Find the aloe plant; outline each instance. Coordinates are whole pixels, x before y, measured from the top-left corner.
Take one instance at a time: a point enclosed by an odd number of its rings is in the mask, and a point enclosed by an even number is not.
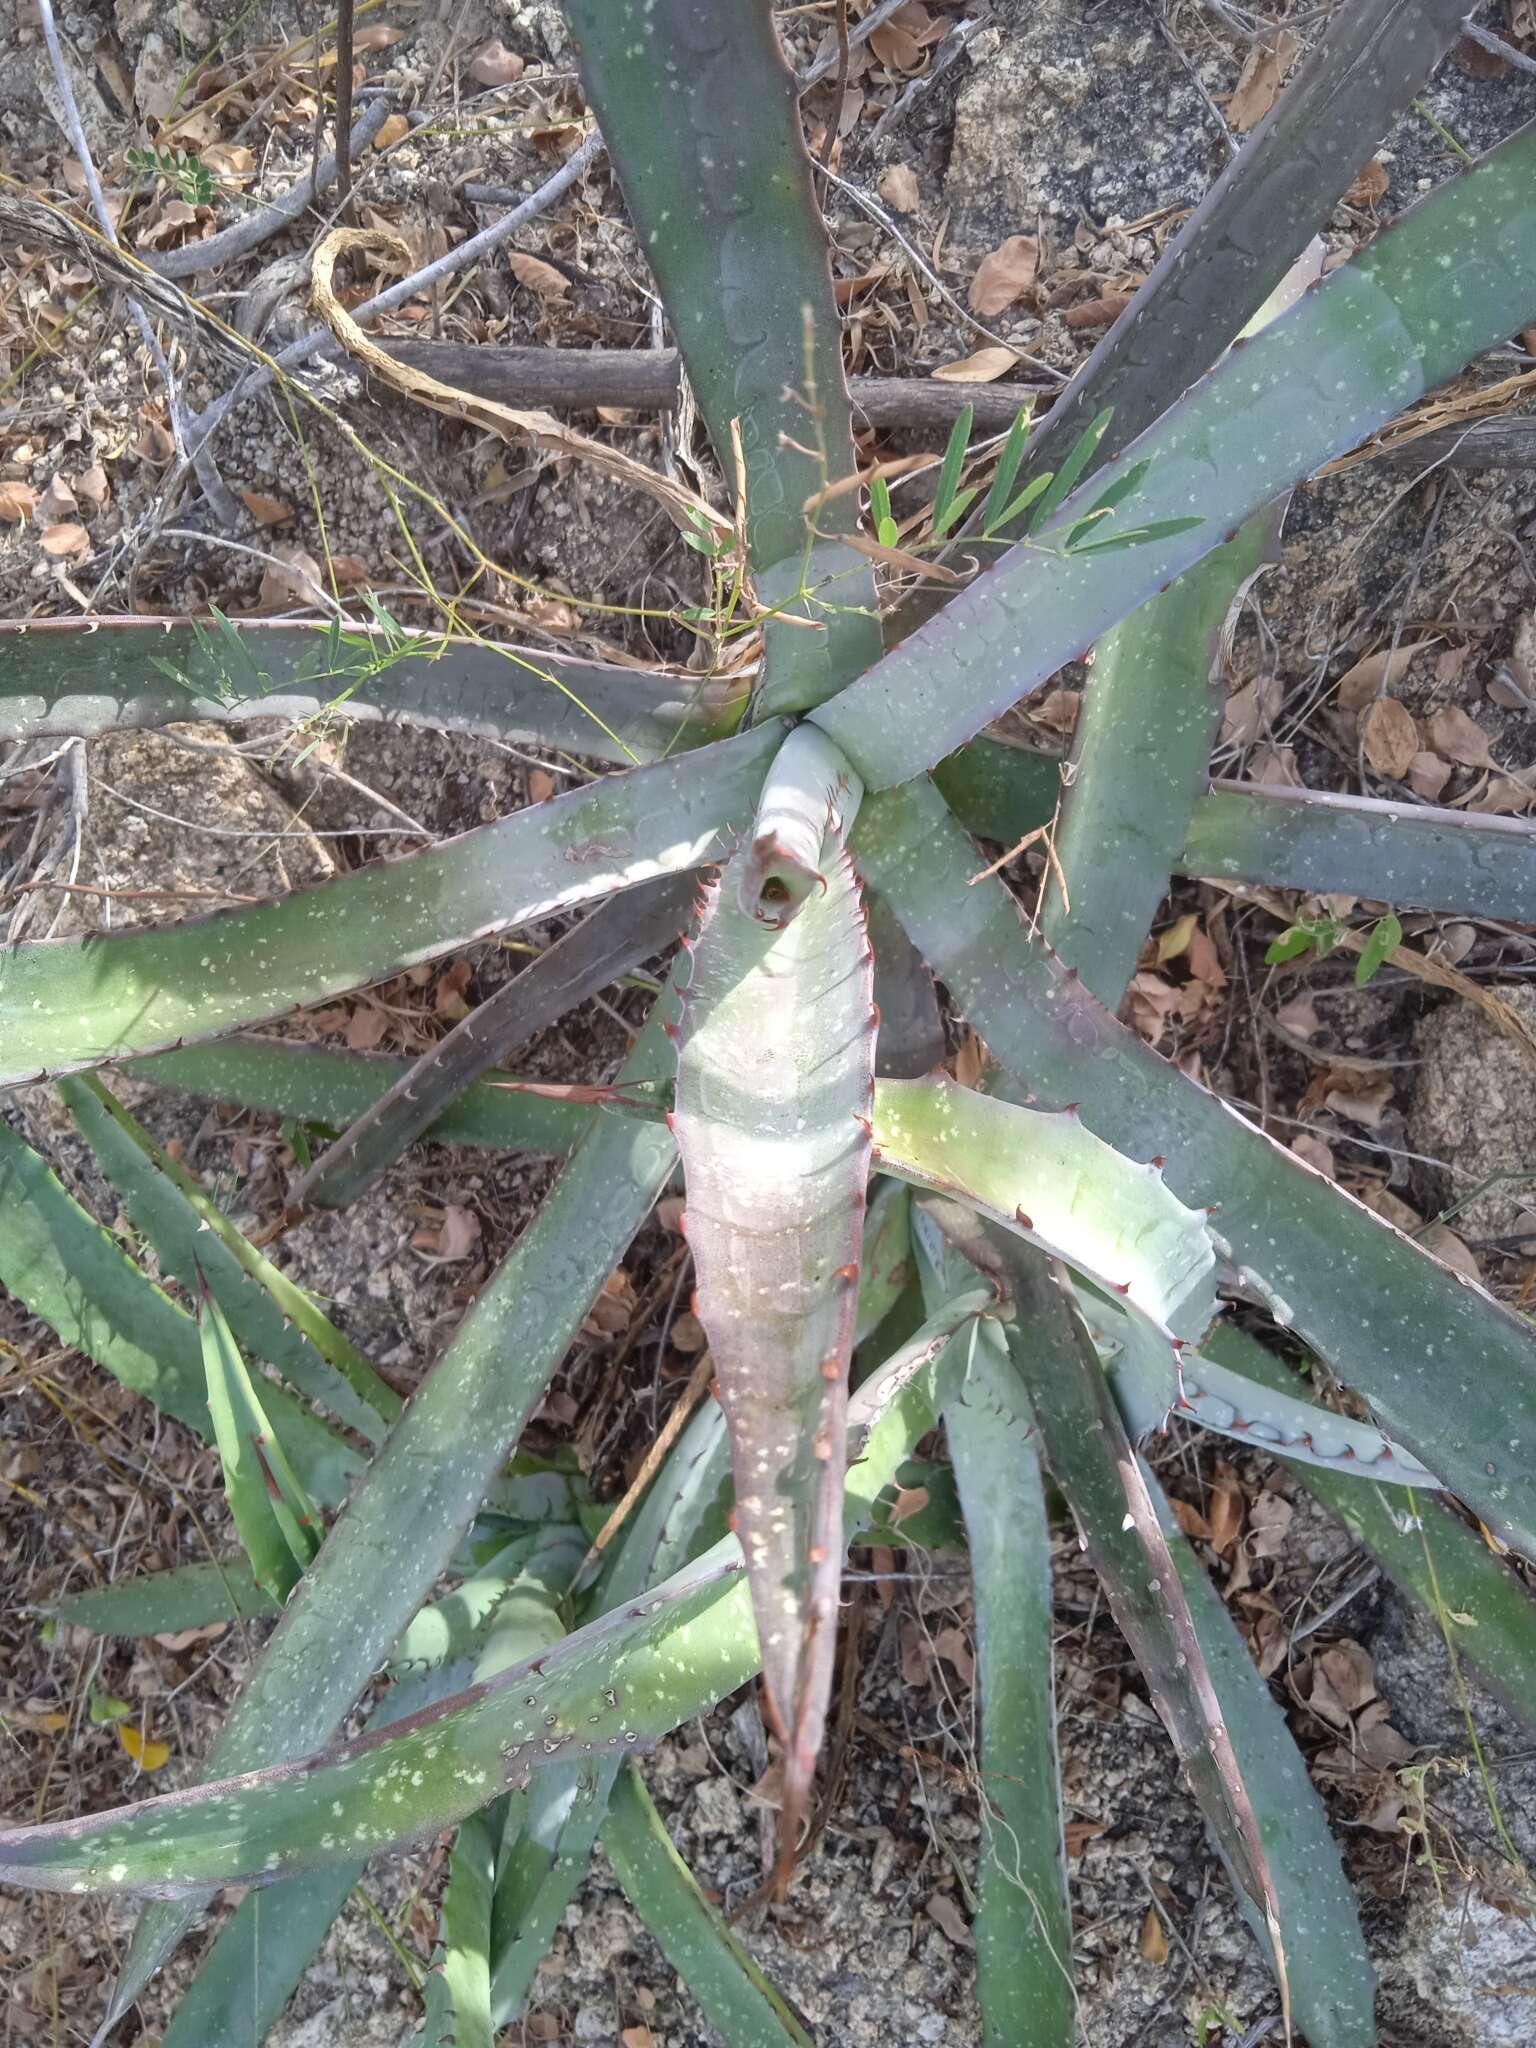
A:
[[[364,622],[320,628],[110,620],[0,626],[0,735],[22,742],[193,718],[391,719],[578,752],[614,772],[448,843],[211,919],[13,947],[0,960],[0,1086],[55,1077],[135,1236],[110,1238],[13,1122],[0,1120],[0,1279],[62,1337],[219,1449],[240,1553],[69,1598],[58,1612],[86,1629],[130,1632],[279,1615],[198,1784],[118,1810],[0,1831],[0,1878],[148,1898],[104,2024],[123,2014],[220,1884],[253,1887],[189,1989],[166,2046],[247,2043],[271,2024],[373,1854],[457,1829],[419,2041],[484,2045],[517,2016],[596,1841],[723,2036],[744,2048],[811,2037],[683,1869],[643,1786],[644,1750],[757,1675],[783,1768],[778,1887],[793,1883],[831,1691],[845,1544],[902,1540],[891,1508],[921,1442],[946,1422],[953,1482],[927,1446],[932,1531],[970,1549],[979,1648],[978,1996],[988,2042],[1068,2048],[1075,2008],[1050,1678],[1048,1474],[1065,1499],[1275,1973],[1282,2010],[1317,2048],[1374,2042],[1370,1963],[1324,1815],[1270,1699],[1137,1448],[1173,1414],[1286,1457],[1416,1598],[1489,1617],[1467,1655],[1528,1710],[1536,1640],[1526,1595],[1469,1537],[1454,1502],[1536,1557],[1536,1344],[1529,1322],[1441,1265],[1163,1062],[1112,1014],[1172,871],[1536,918],[1536,836],[1527,825],[1208,781],[1217,678],[1234,608],[1296,483],[1536,315],[1536,127],[1513,137],[1244,339],[1240,337],[1453,32],[1458,10],[1378,0],[1349,11],[1035,438],[1021,421],[978,519],[995,563],[888,653],[861,518],[837,316],[796,105],[763,0],[570,0],[584,78],[710,433],[743,545],[719,583],[717,675],[651,674]],[[145,1081],[283,1113],[316,1149],[288,1206],[344,1206],[422,1138],[563,1156],[553,1188],[410,1403],[107,1089],[109,1062]],[[701,1317],[718,1386],[653,1477],[612,1558],[589,1553],[578,1492],[516,1444],[595,1296],[680,1163]],[[257,1026],[499,932],[592,904],[592,916],[416,1063],[250,1035]],[[687,945],[619,1075],[534,1085],[501,1070],[525,1039],[688,926]],[[984,734],[986,723],[1095,641],[1100,651],[1069,773]],[[1029,930],[969,834],[1016,838],[1061,800],[1059,887]],[[1372,1413],[1344,1415],[1232,1329],[1223,1296],[1306,1342]],[[934,976],[994,1056],[983,1089],[928,1072],[943,1044]],[[941,478],[940,541],[977,500],[958,490],[962,433]],[[337,1737],[381,1667],[393,1687],[365,1735]]]

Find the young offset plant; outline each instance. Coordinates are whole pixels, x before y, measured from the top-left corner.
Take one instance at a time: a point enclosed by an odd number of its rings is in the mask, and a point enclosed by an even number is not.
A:
[[[1521,1555],[1536,1556],[1536,1342],[1530,1328],[1184,1078],[1114,1019],[1170,872],[1536,920],[1536,833],[1508,821],[1208,783],[1226,632],[1292,486],[1536,316],[1536,127],[1522,130],[1281,311],[1270,303],[1359,166],[1458,30],[1460,5],[1355,0],[1062,400],[1006,438],[986,498],[963,486],[964,431],[940,472],[931,541],[996,562],[886,653],[854,471],[835,304],[792,87],[761,0],[569,0],[586,84],[726,478],[738,480],[762,658],[753,688],[404,634],[391,620],[332,628],[98,620],[0,629],[0,735],[23,741],[200,717],[387,718],[581,752],[619,771],[428,850],[204,920],[14,947],[0,961],[0,1085],[56,1081],[161,1279],[85,1212],[11,1122],[0,1121],[0,1279],[66,1340],[219,1449],[241,1555],[70,1597],[57,1612],[86,1629],[136,1633],[280,1614],[196,1786],[109,1812],[0,1831],[0,1878],[146,1899],[104,2034],[224,1884],[250,1886],[183,1998],[165,2048],[258,2039],[275,2019],[370,1857],[457,1827],[420,2042],[483,2048],[519,2013],[595,1842],[724,2039],[743,2048],[812,2038],[679,1862],[644,1786],[643,1751],[758,1673],[781,1764],[780,1889],[803,1843],[833,1674],[844,1548],[863,1531],[889,1542],[903,1465],[942,1418],[975,1582],[983,1800],[974,1940],[987,2041],[1064,2048],[1073,2040],[1072,1941],[1055,1758],[1046,1473],[1063,1495],[1273,1969],[1286,2022],[1318,2048],[1374,2042],[1373,1975],[1335,1845],[1273,1701],[1137,1449],[1174,1412],[1287,1459],[1408,1590],[1474,1618],[1461,1654],[1528,1713],[1536,1638],[1523,1590],[1438,1488]],[[343,1206],[421,1137],[564,1155],[555,1186],[406,1407],[339,1329],[140,1127],[98,1075],[104,1068],[281,1113],[311,1135],[291,1211]],[[517,1448],[589,1307],[681,1161],[700,1314],[718,1386],[671,1447],[614,1546],[590,1551],[579,1482]],[[253,1026],[583,903],[593,914],[414,1065],[248,1035]],[[688,927],[687,947],[618,1076],[550,1095],[497,1072],[531,1036]],[[1071,776],[981,735],[988,721],[1097,642]],[[969,835],[1014,839],[1053,815],[1060,872],[1034,932]],[[1221,1313],[1223,1296],[1257,1305],[1359,1397],[1347,1416]],[[935,977],[993,1054],[986,1093],[940,1075]],[[381,1668],[393,1681],[362,1737],[337,1737]]]

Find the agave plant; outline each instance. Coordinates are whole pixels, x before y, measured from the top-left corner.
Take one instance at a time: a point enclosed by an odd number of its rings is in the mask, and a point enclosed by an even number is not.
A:
[[[1416,1596],[1427,1576],[1479,1623],[1465,1654],[1528,1708],[1536,1642],[1523,1590],[1439,1489],[1512,1549],[1536,1557],[1536,1345],[1531,1328],[1163,1062],[1113,1015],[1173,871],[1349,892],[1387,903],[1536,919],[1536,834],[1519,823],[1207,783],[1225,632],[1294,485],[1536,316],[1536,127],[1517,133],[1319,283],[1275,297],[1357,166],[1455,34],[1459,5],[1356,0],[1037,433],[1010,435],[985,505],[948,496],[935,526],[994,560],[982,575],[882,620],[860,506],[834,302],[794,94],[762,0],[569,0],[585,81],[741,518],[758,669],[668,676],[364,627],[41,623],[0,637],[0,734],[25,739],[205,717],[388,718],[578,751],[615,771],[431,849],[209,919],[13,947],[0,962],[0,1084],[55,1082],[165,1284],[86,1214],[11,1124],[0,1121],[1,1279],[67,1341],[219,1448],[241,1555],[71,1598],[59,1612],[98,1631],[147,1632],[236,1615],[280,1615],[196,1787],[109,1812],[0,1833],[0,1878],[24,1885],[147,1897],[104,2034],[225,1883],[253,1886],[203,1961],[165,2046],[252,2040],[274,2020],[369,1857],[457,1828],[421,2043],[485,2044],[518,2013],[595,1841],[725,2040],[748,2045],[810,2038],[676,1858],[634,1758],[756,1674],[783,1768],[779,1886],[793,1880],[828,1702],[846,1544],[890,1522],[897,1475],[943,1420],[977,1598],[983,1800],[976,1939],[986,2039],[1054,2048],[1073,2039],[1072,1941],[1055,1762],[1045,1472],[1059,1485],[1274,1971],[1287,2021],[1318,2048],[1374,2042],[1373,1975],[1335,1845],[1279,1713],[1137,1448],[1174,1413],[1285,1458]],[[292,1190],[291,1216],[345,1204],[419,1138],[564,1154],[555,1185],[409,1404],[111,1094],[107,1068],[340,1130]],[[678,1166],[716,1390],[671,1446],[615,1547],[589,1551],[569,1479],[516,1447],[594,1298]],[[589,903],[593,914],[412,1066],[251,1034],[251,1028],[515,926]],[[683,953],[617,1078],[550,1093],[498,1071],[529,1035],[666,944],[692,918]],[[983,735],[990,720],[1098,643],[1070,774]],[[1011,839],[1052,817],[1060,885],[1030,928],[970,834]],[[1356,1396],[1346,1413],[1221,1312],[1224,1298],[1263,1313]],[[939,1074],[935,977],[994,1059],[980,1090]],[[365,1735],[338,1743],[343,1720],[382,1667],[394,1680]]]

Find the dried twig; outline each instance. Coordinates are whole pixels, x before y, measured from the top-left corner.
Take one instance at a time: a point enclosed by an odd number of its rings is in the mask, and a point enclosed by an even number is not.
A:
[[[354,0],[337,0],[337,17],[336,114],[336,180],[341,217],[349,220],[352,185],[351,138],[354,53]]]

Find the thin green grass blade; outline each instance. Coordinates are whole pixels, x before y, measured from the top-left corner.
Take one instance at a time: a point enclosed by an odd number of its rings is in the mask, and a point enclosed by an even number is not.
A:
[[[826,241],[801,132],[796,92],[764,0],[565,0],[587,95],[608,144],[641,243],[673,322],[683,361],[729,488],[744,495],[747,545],[758,601],[784,617],[768,619],[759,714],[802,711],[879,658],[881,638],[872,572],[839,537],[858,528],[858,493],[848,490],[815,506],[824,487],[854,473],[850,417]]]
[[[355,1200],[475,1082],[505,1063],[526,1041],[638,963],[674,940],[686,925],[694,893],[693,879],[685,875],[643,886],[601,906],[581,925],[555,942],[515,978],[469,1014],[423,1056],[328,1149],[302,1179],[292,1196],[295,1207],[342,1207]]]
[[[631,1904],[711,2024],[732,2048],[812,2048],[812,2040],[783,1997],[764,1975],[724,1917],[706,1897],[673,1844],[636,1768],[626,1765],[616,1776],[601,1837],[610,1865]]]
[[[223,1474],[224,1489],[236,1531],[258,1583],[279,1606],[284,1605],[320,1546],[321,1532],[318,1515],[304,1495],[282,1455],[228,1323],[212,1296],[204,1292],[200,1303],[199,1320],[210,1411]]]
[[[214,1745],[206,1770],[213,1776],[256,1770],[326,1743],[443,1569],[587,1311],[663,1187],[676,1157],[671,1139],[660,1125],[605,1119],[592,1129],[402,1415],[296,1593]],[[109,2017],[124,2012],[187,1928],[195,1908],[153,1907],[141,1921]],[[671,1064],[659,1019],[652,1017],[625,1067],[627,1078],[647,1080]]]
[[[238,1033],[228,1039],[135,1060],[127,1071],[162,1085],[281,1115],[303,1125],[319,1125],[337,1135],[374,1105],[409,1073],[412,1062],[382,1055],[344,1052]],[[567,1154],[600,1114],[582,1103],[514,1092],[497,1084],[516,1077],[495,1075],[473,1085],[422,1133],[423,1140],[538,1153]]]
[[[1130,1644],[1227,1865],[1268,1943],[1286,2011],[1321,2048],[1373,2048],[1374,1980],[1347,1883],[1300,1757],[1284,1738],[1283,1723],[1208,1582],[1180,1539],[1176,1548],[1160,1519],[1150,1477],[1124,1434],[1090,1341],[1041,1258],[994,1229],[990,1234],[1018,1311],[1002,1328],[1040,1431],[1044,1455],[1068,1502],[1117,1624]]]
[[[1536,1603],[1518,1578],[1452,1508],[1415,1491],[1340,1471],[1322,1471],[1287,1460],[1297,1478],[1377,1561],[1402,1592],[1450,1631],[1457,1653],[1526,1725],[1536,1725]],[[1224,1325],[1206,1347],[1230,1369],[1280,1394],[1306,1383],[1266,1347],[1234,1325]]]
[[[954,509],[961,474],[963,470],[974,419],[974,408],[966,404],[952,426],[941,465],[930,515],[931,526],[935,535],[942,537],[957,514]]]
[[[1066,500],[1094,458],[1110,424],[1112,409],[1103,409],[1082,430],[1035,504],[1030,517],[1028,531],[1032,535],[1039,531]],[[1103,504],[1102,496],[1095,505]],[[1145,473],[1145,464],[1139,467]]]
[[[1204,524],[1112,554],[1062,553],[1060,544],[1113,472],[1113,463],[1063,504],[1055,517],[868,672],[810,714],[841,748],[870,791],[906,782],[950,752],[1219,544],[1262,507],[1536,316],[1536,124],[1530,125],[1415,207],[1353,262],[1334,271],[1286,313],[1233,351],[1115,460],[1153,464],[1125,514],[1125,524],[1148,529],[1197,515]]]
[[[1011,502],[1014,485],[1026,452],[1033,423],[1032,406],[1020,409],[1013,421],[999,455],[993,478],[979,521],[980,532],[988,533],[1001,523]]]
[[[1094,1132],[1129,1157],[1163,1154],[1165,1183],[1185,1202],[1218,1205],[1210,1222],[1245,1285],[1259,1291],[1278,1321],[1293,1328],[1369,1401],[1381,1424],[1515,1547],[1536,1555],[1536,1472],[1522,1448],[1536,1440],[1536,1341],[1528,1324],[1464,1281],[1186,1079],[1119,1023],[1023,929],[1015,902],[997,881],[967,887],[977,853],[930,785],[915,784],[864,805],[856,841],[861,866],[888,896],[915,942],[1006,1071],[1009,1093],[1029,1091],[1044,1104],[1074,1102]]]
[[[61,1080],[59,1093],[142,1239],[154,1249],[161,1271],[174,1277],[190,1295],[197,1292],[199,1273],[226,1316],[236,1339],[275,1368],[303,1395],[329,1408],[341,1421],[377,1443],[404,1403],[305,1292],[277,1270],[221,1212],[192,1173],[163,1151],[95,1075]]]
[[[398,1730],[367,1735],[326,1753],[77,1820],[0,1832],[0,1881],[50,1889],[132,1891],[182,1898],[237,1879],[270,1884],[315,1865],[369,1855],[452,1824],[557,1757],[629,1755],[747,1681],[760,1667],[740,1546],[729,1537],[645,1597],[585,1626],[548,1652],[432,1709]],[[951,1393],[955,1331],[989,1298],[980,1292],[921,1333],[852,1399],[843,1536],[850,1538],[871,1521],[876,1504]]]
[[[172,619],[110,617],[0,622],[0,739],[30,740],[199,720],[231,724],[259,717],[301,721],[390,721],[514,742],[553,746],[620,765],[652,760],[733,732],[744,707],[742,684],[586,662],[538,650],[356,623],[338,634],[328,626]]]
[[[201,1344],[195,1320],[172,1301],[70,1195],[50,1166],[0,1117],[0,1284],[55,1331],[62,1342],[88,1355],[123,1384],[205,1440],[212,1440]],[[274,1428],[306,1490],[325,1506],[339,1504],[364,1468],[360,1456],[323,1422],[275,1386],[264,1397]]]
[[[172,1568],[67,1595],[49,1605],[46,1612],[60,1622],[98,1634],[135,1637],[177,1632],[245,1618],[260,1618],[278,1613],[278,1604],[258,1585],[246,1557],[229,1558]]]
[[[870,1141],[875,1029],[869,951],[857,884],[840,829],[827,834],[824,889],[803,900],[793,920],[775,929],[746,913],[736,899],[734,862],[706,898],[678,1039],[676,1130],[687,1185],[686,1231],[697,1274],[697,1308],[710,1341],[721,1403],[731,1432],[737,1524],[749,1562],[770,1722],[785,1749],[783,1854],[791,1854],[814,1774],[833,1671],[842,1553],[838,1538],[849,1360],[854,1336]]]
[[[943,1417],[964,1515],[976,1610],[980,1735],[979,1907],[973,1922],[984,2040],[989,2048],[1070,2048],[1075,2036],[1071,1920],[1060,1794],[1053,1669],[1050,1532],[1033,1424],[1015,1371],[992,1324],[980,1324],[971,1347],[964,1381]]]
[[[236,1029],[366,984],[521,923],[705,861],[719,849],[726,826],[745,823],[783,731],[777,724],[688,756],[604,778],[434,847],[262,903],[174,925],[121,934],[23,943],[0,955],[0,1085],[72,1070]]]

